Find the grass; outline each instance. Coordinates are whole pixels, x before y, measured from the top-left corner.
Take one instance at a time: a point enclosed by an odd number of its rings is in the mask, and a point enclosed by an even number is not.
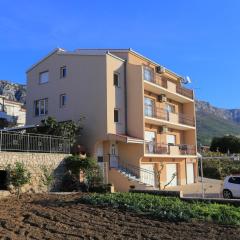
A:
[[[82,197],[80,201],[84,203],[103,206],[116,208],[121,209],[152,216],[158,219],[164,220],[177,221],[188,221],[197,220],[213,222],[223,224],[240,225],[240,208],[228,205],[222,204],[212,203],[192,202],[194,203],[185,202],[178,198],[172,197],[167,197],[136,193],[116,193],[112,194],[108,193],[109,194],[94,194]]]

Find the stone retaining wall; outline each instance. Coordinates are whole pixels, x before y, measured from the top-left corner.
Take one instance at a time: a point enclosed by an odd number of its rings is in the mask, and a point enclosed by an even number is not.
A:
[[[42,192],[47,190],[46,186],[43,185],[41,179],[43,175],[42,166],[46,166],[48,169],[53,171],[55,177],[53,187],[52,185],[51,190],[57,190],[63,174],[64,168],[63,161],[65,157],[69,156],[69,154],[65,154],[43,153],[35,153],[15,152],[0,152],[0,170],[4,170],[9,164],[12,165],[16,163],[16,162],[20,162],[24,164],[31,174],[31,183],[27,184],[22,187],[22,192]]]

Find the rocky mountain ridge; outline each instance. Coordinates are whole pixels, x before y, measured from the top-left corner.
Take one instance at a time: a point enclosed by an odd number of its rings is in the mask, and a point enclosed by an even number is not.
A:
[[[20,102],[25,104],[26,100],[26,85],[14,83],[11,82],[6,80],[0,80],[0,95],[2,95],[6,97],[8,99],[14,101]]]
[[[196,101],[196,109],[197,113],[202,113],[216,115],[214,116],[219,117],[223,119],[232,121],[240,124],[240,109],[228,109],[220,108],[212,106],[209,102],[203,101]]]

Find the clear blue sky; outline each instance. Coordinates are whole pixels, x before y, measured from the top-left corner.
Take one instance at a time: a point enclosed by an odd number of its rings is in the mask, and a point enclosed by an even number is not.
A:
[[[240,0],[225,1],[219,0],[150,0],[146,1],[140,0],[70,0],[66,1],[60,0],[41,0],[36,1],[24,0],[0,0],[1,11],[0,16],[0,78],[20,83],[25,83],[25,70],[43,56],[56,47],[60,47],[70,50],[77,48],[131,48],[154,60],[180,74],[190,76],[193,82],[189,87],[194,88],[198,99],[209,101],[216,106],[230,108],[240,108],[240,78],[239,74],[240,66]]]

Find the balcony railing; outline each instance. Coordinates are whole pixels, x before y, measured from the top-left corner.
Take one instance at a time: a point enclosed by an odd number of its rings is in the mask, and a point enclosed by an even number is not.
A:
[[[153,76],[151,81],[147,80],[145,80],[156,84],[166,89],[170,88],[169,87],[168,84],[168,80],[160,75],[156,73]],[[178,84],[176,84],[176,89],[172,90],[179,94],[188,98],[193,99],[193,90],[185,88]]]
[[[158,154],[177,155],[196,155],[196,147],[193,145],[182,144],[176,145],[168,144],[164,144],[153,142],[145,142],[145,152],[148,154]]]
[[[152,105],[145,105],[144,108],[144,112],[145,116],[159,119],[171,122],[178,123],[191,126],[195,126],[195,122],[194,117],[191,116],[186,114],[180,113],[174,113],[170,112],[165,109],[151,106]]]
[[[177,85],[176,92],[186,97],[193,99],[193,91],[189,89],[183,87],[179,85]]]

